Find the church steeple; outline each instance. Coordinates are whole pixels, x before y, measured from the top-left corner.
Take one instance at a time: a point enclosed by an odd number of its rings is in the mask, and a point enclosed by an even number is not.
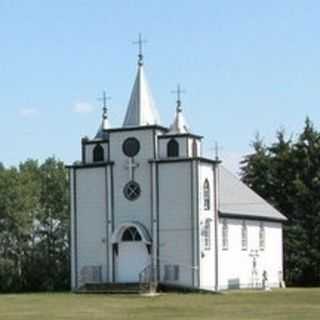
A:
[[[102,97],[98,99],[103,102],[102,115],[102,121],[97,133],[95,137],[97,139],[103,139],[107,137],[107,133],[106,130],[110,128],[110,124],[108,118],[108,113],[107,100],[110,100],[111,98],[107,96],[105,91],[103,91]]]
[[[182,113],[182,111],[181,94],[184,93],[179,84],[177,86],[177,90],[172,93],[177,93],[176,108],[176,112],[174,120],[171,126],[170,127],[169,133],[172,134],[180,134],[189,133],[189,129],[187,124]]]
[[[139,40],[134,43],[139,45],[138,62],[138,68],[136,77],[127,109],[126,114],[123,125],[125,127],[132,126],[136,126],[153,125],[160,124],[160,117],[155,105],[148,83],[145,76],[143,63],[143,59],[142,46],[145,41],[144,41],[139,33]]]

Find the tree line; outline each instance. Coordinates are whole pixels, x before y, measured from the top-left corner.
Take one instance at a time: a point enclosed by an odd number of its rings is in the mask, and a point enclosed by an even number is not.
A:
[[[69,288],[69,210],[68,179],[66,170],[63,163],[50,157],[42,164],[34,160],[29,160],[16,167],[6,168],[0,164],[0,292],[49,291],[65,290]]]
[[[69,242],[69,199],[68,176],[64,163],[53,158],[49,158],[41,164],[35,160],[28,160],[15,167],[6,168],[0,164],[0,292],[43,291],[51,291],[68,290],[70,285]],[[253,152],[245,157],[241,164],[241,179],[287,217],[288,221],[284,226],[284,239],[285,279],[289,285],[320,285],[320,132],[315,129],[308,118],[302,131],[296,136],[287,136],[283,130],[278,131],[275,141],[268,145],[258,136],[252,141]]]

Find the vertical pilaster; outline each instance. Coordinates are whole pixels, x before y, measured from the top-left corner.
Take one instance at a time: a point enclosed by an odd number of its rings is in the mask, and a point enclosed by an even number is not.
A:
[[[71,289],[74,290],[75,288],[75,268],[74,253],[75,255],[74,248],[74,237],[73,237],[75,229],[74,226],[74,178],[74,174],[73,169],[69,169],[68,175],[69,179],[70,197],[70,237],[69,241],[70,255],[70,260],[71,280]]]
[[[69,169],[70,179],[70,192],[71,198],[70,196],[71,214],[71,225],[70,240],[71,262],[71,286],[72,290],[78,289],[78,242],[77,213],[77,189],[76,168],[72,169]]]
[[[158,192],[158,179],[156,167],[157,166],[155,162],[152,162],[151,165],[151,220],[152,246],[152,264],[154,268],[154,270],[158,270],[159,269],[158,249],[159,243],[158,244],[159,239],[158,234],[158,204],[157,206],[158,198],[157,196]]]
[[[219,220],[219,216],[218,212],[219,208],[219,166],[220,165],[216,164],[213,166],[214,182],[214,211],[215,217],[214,221],[215,231],[215,291],[219,291],[219,237],[218,232]]]
[[[111,242],[111,238],[113,233],[113,223],[114,225],[113,216],[113,183],[112,174],[113,174],[111,165],[107,165],[106,170],[107,192],[106,191],[107,215],[106,227],[107,229],[107,239],[106,243],[107,249],[107,281],[109,282],[113,282],[114,265],[113,260],[113,246]]]
[[[192,205],[191,214],[191,229],[192,235],[191,233],[192,245],[192,279],[193,287],[197,289],[200,285],[200,252],[199,248],[200,244],[199,233],[199,191],[200,193],[199,186],[199,161],[195,160],[192,160],[191,165],[191,207]]]

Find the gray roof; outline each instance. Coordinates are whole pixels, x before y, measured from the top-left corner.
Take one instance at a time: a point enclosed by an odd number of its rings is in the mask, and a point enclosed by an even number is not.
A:
[[[107,139],[109,135],[107,131],[110,127],[109,123],[107,118],[106,118],[104,119],[103,119],[101,124],[95,136],[95,139]]]
[[[270,220],[287,221],[286,217],[283,215],[266,201],[242,182],[235,176],[221,165],[219,167],[220,190],[219,205],[219,213],[223,215],[242,218],[242,217],[266,219]]]
[[[156,125],[160,124],[160,117],[155,105],[149,86],[144,73],[144,69],[142,64],[139,64],[137,74],[126,113],[125,119],[123,125],[124,127],[137,126],[152,125]]]

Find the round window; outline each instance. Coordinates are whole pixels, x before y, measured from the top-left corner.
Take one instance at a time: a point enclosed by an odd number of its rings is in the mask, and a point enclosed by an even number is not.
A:
[[[141,189],[138,183],[134,181],[129,181],[125,186],[123,190],[124,195],[128,200],[133,201],[137,199],[140,195],[141,193]]]
[[[126,139],[123,144],[123,150],[124,154],[128,156],[129,157],[133,157],[138,153],[140,149],[140,145],[139,141],[135,138],[131,137]]]

